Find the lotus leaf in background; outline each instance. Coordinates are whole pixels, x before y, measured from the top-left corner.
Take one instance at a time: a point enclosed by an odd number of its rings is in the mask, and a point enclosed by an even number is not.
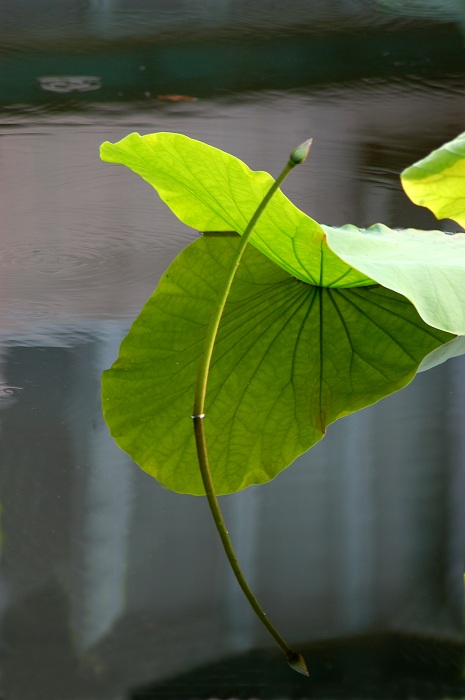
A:
[[[406,193],[415,204],[429,208],[438,219],[450,218],[465,228],[465,132],[453,140],[443,145],[418,162],[403,171],[401,175],[401,181]]]

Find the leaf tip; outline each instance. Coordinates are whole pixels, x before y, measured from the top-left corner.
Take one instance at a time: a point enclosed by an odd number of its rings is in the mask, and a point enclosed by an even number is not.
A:
[[[309,673],[308,670],[307,665],[302,655],[296,652],[291,652],[287,657],[287,661],[290,667],[298,673],[305,676],[309,677]]]
[[[298,146],[290,155],[290,161],[293,165],[297,165],[303,163],[306,159],[313,141],[314,139],[310,138]]]
[[[108,149],[113,145],[109,141],[105,141],[105,142],[101,144],[99,152],[100,158],[103,162],[108,160]]]
[[[134,148],[137,142],[141,140],[142,138],[139,133],[133,132],[114,144],[108,140],[101,144],[100,149],[100,157],[102,161],[122,164],[122,153],[130,147]]]
[[[110,163],[118,163],[120,160],[117,145],[109,141],[105,141],[105,142],[101,144],[99,152],[100,158],[102,161]]]

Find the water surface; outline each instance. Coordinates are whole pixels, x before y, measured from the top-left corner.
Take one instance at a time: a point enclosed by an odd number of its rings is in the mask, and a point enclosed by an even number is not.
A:
[[[168,265],[185,245],[199,235],[175,220],[150,187],[123,168],[99,162],[98,147],[103,140],[116,141],[131,132],[177,131],[207,142],[244,159],[250,167],[278,174],[290,150],[310,135],[314,140],[309,161],[286,181],[285,192],[302,209],[322,223],[368,225],[380,221],[391,226],[452,227],[410,204],[399,188],[399,171],[463,130],[465,99],[460,71],[418,75],[412,66],[401,75],[359,78],[346,81],[224,92],[181,102],[140,95],[134,100],[78,99],[74,93],[57,101],[4,107],[0,129],[1,226],[0,239],[0,391],[2,454],[0,480],[3,543],[0,596],[3,619],[1,685],[6,698],[122,698],[136,685],[167,679],[230,655],[270,644],[232,581],[203,499],[171,494],[140,470],[112,443],[101,416],[99,397],[100,373],[115,359],[121,338]],[[465,363],[460,357],[419,376],[407,389],[330,427],[326,439],[270,484],[222,499],[230,530],[246,572],[270,615],[293,644],[387,630],[461,641],[465,463],[463,432]]]

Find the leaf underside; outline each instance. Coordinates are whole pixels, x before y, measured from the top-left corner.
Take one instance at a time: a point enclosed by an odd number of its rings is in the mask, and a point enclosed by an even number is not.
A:
[[[328,423],[375,402],[409,383],[423,358],[452,337],[425,324],[407,299],[379,286],[351,289],[323,289],[300,282],[249,246],[239,267],[220,327],[212,361],[207,394],[205,429],[214,484],[218,494],[231,493],[250,485],[270,480],[323,437]],[[122,344],[117,362],[103,374],[102,402],[106,421],[116,442],[145,470],[174,492],[204,494],[198,468],[191,416],[198,363],[207,325],[230,259],[239,241],[238,237],[201,238],[184,250],[171,265]]]
[[[465,335],[465,234],[448,234],[438,231],[422,231],[407,229],[399,231],[378,224],[367,229],[359,229],[354,226],[335,228],[324,226],[330,247],[344,260],[384,286],[403,295],[414,304],[423,320],[430,325],[454,334]]]

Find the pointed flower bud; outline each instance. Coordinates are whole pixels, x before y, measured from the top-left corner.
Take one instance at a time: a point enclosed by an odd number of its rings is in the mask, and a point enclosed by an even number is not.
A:
[[[303,163],[306,159],[308,155],[313,139],[310,138],[298,146],[290,155],[290,161],[295,165]]]
[[[308,668],[304,659],[299,653],[293,652],[287,656],[287,661],[290,667],[297,672],[305,676],[309,676]]]

